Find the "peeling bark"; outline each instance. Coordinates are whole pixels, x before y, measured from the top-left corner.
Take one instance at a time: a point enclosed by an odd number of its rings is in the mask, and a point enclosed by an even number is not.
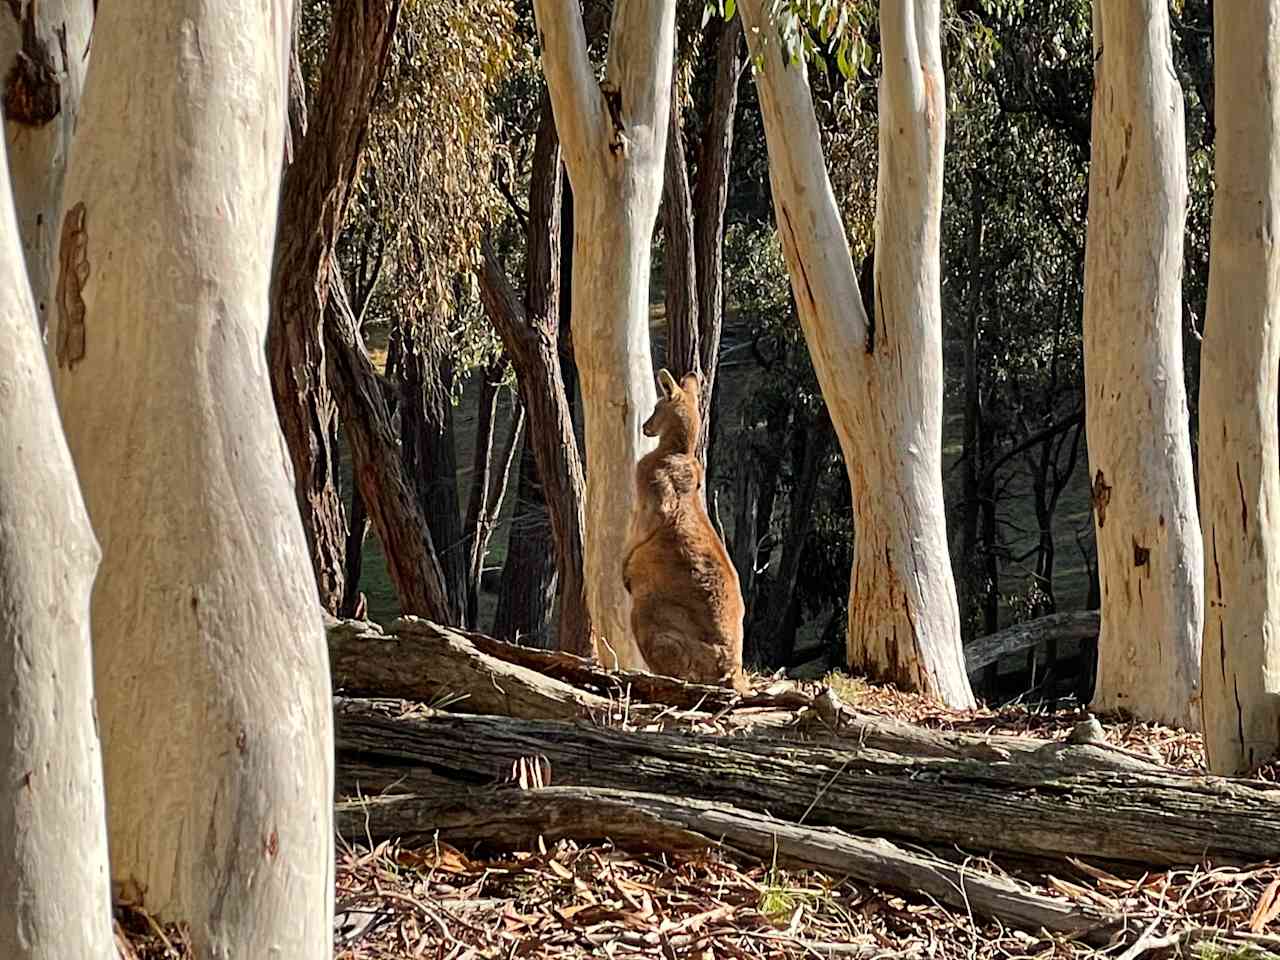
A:
[[[52,302],[63,183],[68,153],[76,127],[94,13],[90,0],[10,0],[7,11],[0,10],[0,69],[4,77],[3,103],[10,174],[23,252],[32,289],[39,329],[45,331]]]

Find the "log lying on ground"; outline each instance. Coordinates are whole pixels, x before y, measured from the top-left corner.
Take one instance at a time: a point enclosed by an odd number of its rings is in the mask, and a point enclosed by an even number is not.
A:
[[[1177,774],[1175,770],[1131,751],[1111,745],[1094,737],[1094,721],[1082,721],[1066,741],[1048,741],[1036,738],[997,734],[985,735],[933,730],[894,718],[868,714],[852,709],[828,689],[814,697],[812,711],[805,716],[803,725],[808,733],[854,742],[863,747],[922,758],[968,760],[996,762],[1018,759],[1035,762],[1053,761],[1061,768],[1077,772],[1088,770],[1126,770],[1134,772]]]
[[[329,618],[327,629],[333,687],[342,694],[402,698],[465,713],[564,720],[589,718],[602,722],[635,726],[711,720],[716,716],[705,710],[680,709],[680,704],[706,699],[698,693],[706,690],[735,710],[731,725],[767,723],[776,725],[792,721],[791,706],[779,707],[777,703],[808,703],[810,698],[789,691],[786,699],[759,697],[743,700],[728,690],[644,675],[650,686],[678,690],[677,703],[644,701],[631,695],[622,682],[593,684],[596,690],[584,689],[530,668],[515,660],[500,658],[477,648],[473,638],[490,639],[414,618],[398,620],[389,633],[374,624]],[[490,640],[497,651],[512,645]]]
[[[1026,650],[1048,640],[1079,642],[1098,638],[1100,628],[1100,613],[1095,610],[1052,614],[1006,628],[975,640],[967,645],[964,652],[967,672],[972,676],[1005,657]]]
[[[523,667],[479,652],[459,633],[422,621],[412,621],[423,626],[421,632],[402,631],[385,633],[375,625],[351,621],[329,620],[327,632],[334,689],[350,693],[404,698],[429,703],[453,702],[453,707],[467,712],[552,719],[572,719],[611,711],[609,700]]]
[[[372,701],[338,701],[336,737],[339,750],[370,763],[418,764],[463,783],[490,784],[520,758],[545,757],[557,785],[612,787],[721,802],[797,821],[969,850],[1041,857],[1079,856],[1154,866],[1197,864],[1207,857],[1219,862],[1258,862],[1280,857],[1280,788],[1225,779],[1120,770],[1073,771],[1062,761],[1074,748],[1066,745],[1059,754],[992,763],[970,760],[913,758],[865,748],[783,742],[752,736],[719,737],[620,731],[577,724],[434,713],[398,716]]]
[[[852,710],[825,687],[814,696],[794,688],[744,699],[727,689],[644,674],[612,674],[599,670],[590,661],[568,654],[527,648],[405,617],[387,634],[375,625],[333,620],[327,628],[334,687],[347,695],[397,697],[435,705],[449,703],[451,711],[536,719],[569,720],[588,717],[617,724],[625,719],[633,725],[706,721],[732,710],[730,724],[780,726],[800,721],[805,735],[830,735],[855,740],[864,746],[922,757],[995,760],[1055,751],[1059,746],[1030,738],[990,736],[933,731],[900,721]],[[1077,768],[1157,770],[1159,765],[1101,744],[1095,748],[1070,751],[1063,761]]]
[[[632,671],[610,671],[603,669],[592,660],[559,651],[543,650],[505,642],[476,632],[451,630],[419,618],[407,617],[395,622],[390,629],[401,636],[429,642],[446,633],[467,640],[480,652],[512,664],[523,666],[544,675],[616,700],[629,700],[713,713],[730,709],[753,708],[789,709],[806,706],[810,698],[799,690],[787,689],[779,693],[760,692],[744,698],[728,687],[686,682],[675,678]]]
[[[816,870],[892,890],[934,898],[941,903],[1030,930],[1045,930],[1094,944],[1108,944],[1127,930],[1121,917],[1038,893],[1023,883],[903,849],[887,841],[862,839],[833,828],[802,826],[724,804],[629,791],[575,787],[552,787],[530,790],[498,789],[438,791],[416,796],[395,796],[338,804],[336,825],[340,834],[354,840],[401,838],[438,834],[450,843],[489,842],[500,837],[503,843],[532,848],[539,834],[547,839],[609,840],[621,845],[695,855],[719,844],[786,868]]]

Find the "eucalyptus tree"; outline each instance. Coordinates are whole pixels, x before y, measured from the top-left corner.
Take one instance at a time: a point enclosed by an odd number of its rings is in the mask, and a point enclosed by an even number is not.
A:
[[[1247,0],[1214,21],[1216,153],[1208,307],[1201,368],[1200,413],[1200,478],[1207,604],[1202,663],[1203,731],[1209,769],[1223,775],[1242,774],[1280,752],[1280,465],[1277,447],[1277,370],[1280,363],[1280,254],[1269,234],[1280,217],[1280,4],[1273,0]]]
[[[4,77],[3,106],[10,175],[23,252],[30,280],[39,327],[43,332],[52,303],[51,274],[56,245],[62,186],[69,148],[74,134],[90,45],[95,5],[92,0],[46,0],[40,2],[10,3],[0,14],[0,62]]]
[[[6,852],[6,867],[0,874],[0,953],[15,960],[114,959],[101,753],[95,718],[89,601],[100,555],[61,426],[36,321],[36,310],[24,265],[3,147],[0,148],[0,397],[5,413],[0,418],[0,667],[0,845]]]
[[[100,7],[92,43],[114,54],[91,59],[66,176],[58,251],[57,314],[51,319],[48,358],[69,447],[102,555],[91,608],[95,694],[102,738],[113,893],[164,920],[187,923],[198,956],[332,956],[333,850],[333,754],[331,689],[321,615],[272,399],[264,348],[285,131],[291,2],[156,0]]]
[[[1094,11],[1095,87],[1085,268],[1084,343],[1088,448],[1101,584],[1102,617],[1094,706],[1104,710],[1120,709],[1143,718],[1193,727],[1200,725],[1198,704],[1203,606],[1203,558],[1193,479],[1182,343],[1182,269],[1187,190],[1183,95],[1173,69],[1168,6],[1159,0],[1139,0],[1126,4],[1098,4]]]
[[[769,148],[770,175],[777,221],[802,324],[850,476],[857,534],[849,606],[848,660],[851,666],[904,687],[933,693],[957,707],[974,703],[962,657],[955,587],[948,554],[941,479],[942,375],[940,293],[940,211],[946,102],[941,60],[941,6],[929,0],[885,0],[880,8],[879,37],[883,67],[879,107],[880,151],[875,222],[874,309],[870,316],[864,308],[847,238],[828,176],[802,52],[793,56],[792,45],[813,46],[809,25],[798,13],[758,0],[749,0],[742,7]]]

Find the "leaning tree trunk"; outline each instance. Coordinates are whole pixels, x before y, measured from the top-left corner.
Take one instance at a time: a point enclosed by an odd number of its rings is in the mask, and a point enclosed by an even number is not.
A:
[[[857,535],[849,607],[849,663],[874,677],[939,696],[952,706],[967,707],[974,703],[963,661],[956,596],[947,543],[940,467],[942,386],[939,263],[941,190],[945,105],[939,39],[938,0],[884,0],[880,19],[885,71],[881,87],[881,156],[876,218],[875,321],[867,319],[841,219],[830,185],[804,65],[784,65],[781,43],[764,40],[777,34],[765,0],[749,0],[741,6],[751,52],[764,63],[756,76],[770,158],[770,176],[779,230],[805,335],[850,474]]]
[[[1167,5],[1159,0],[1138,0],[1094,6],[1095,81],[1084,312],[1087,437],[1102,593],[1102,620],[1094,707],[1189,727],[1199,725],[1198,684],[1203,610],[1202,557],[1192,472],[1181,336],[1181,282],[1187,189],[1182,95],[1172,66]]]
[[[543,504],[551,524],[560,604],[557,645],[564,650],[589,656],[596,644],[585,583],[583,536],[585,531],[584,478],[560,348],[565,337],[563,276],[567,251],[562,248],[562,210],[571,206],[563,190],[559,142],[549,104],[545,103],[535,143],[530,189],[524,302],[520,302],[491,250],[486,248],[480,279],[481,298],[517,372]],[[523,593],[526,602],[537,595],[532,581]],[[522,622],[513,619],[505,630],[519,632]],[[532,631],[535,623],[528,619],[526,629]]]
[[[467,557],[458,487],[454,421],[451,395],[453,386],[453,360],[447,356],[440,332],[405,324],[401,325],[400,385],[399,411],[401,450],[405,472],[416,487],[419,501],[444,577],[449,607],[448,623],[461,624],[465,620]]]
[[[632,668],[645,664],[629,629],[630,598],[623,585],[621,565],[635,498],[634,471],[640,457],[654,445],[639,430],[656,402],[648,326],[650,248],[662,190],[672,65],[675,0],[618,0],[613,11],[608,62],[603,82],[595,80],[578,4],[572,0],[535,0],[534,9],[543,43],[544,70],[574,198],[573,334],[585,412],[587,516],[585,555],[587,604],[598,637],[597,650],[604,661]]]
[[[0,842],[5,864],[0,876],[0,955],[13,960],[115,960],[100,749],[95,722],[90,639],[90,594],[100,556],[63,435],[35,321],[35,310],[22,260],[18,226],[6,178],[0,190],[0,416],[0,620]],[[0,172],[8,172],[0,145]]]
[[[67,178],[59,257],[58,312],[51,334],[55,387],[89,512],[104,552],[92,605],[96,697],[103,740],[112,876],[115,892],[161,918],[188,922],[196,956],[274,955],[317,959],[332,956],[333,851],[332,818],[333,747],[329,674],[323,627],[272,398],[264,349],[285,124],[285,89],[290,20],[290,2],[156,0],[103,6],[94,33],[100,48],[130,55],[94,58]]]
[[[67,155],[75,130],[96,3],[89,0],[10,0],[7,11],[0,11],[0,68],[4,77],[3,106],[10,175],[21,240],[40,330],[44,332],[51,300],[51,275]]]
[[[369,108],[384,71],[400,8],[400,0],[339,0],[334,5],[330,40],[315,101],[308,116],[308,131],[284,177],[272,286],[268,350],[274,397],[293,468],[295,488],[322,605],[331,613],[339,611],[344,595],[344,550],[347,527],[337,486],[338,452],[330,441],[339,406],[327,380],[323,325],[329,289],[328,274],[335,269],[334,245],[345,218],[349,195],[365,143]]]
[[[1207,605],[1202,664],[1203,730],[1209,769],[1222,774],[1242,773],[1280,752],[1280,474],[1275,407],[1280,346],[1280,252],[1270,234],[1280,219],[1280,1],[1244,0],[1214,22],[1217,117],[1208,311],[1201,359],[1200,420],[1200,477]]]
[[[700,362],[703,378],[701,409],[704,434],[701,443],[709,477],[713,472],[712,446],[715,438],[716,412],[715,395],[718,378],[720,345],[723,326],[723,259],[724,219],[728,196],[730,167],[740,78],[744,64],[741,17],[736,17],[726,22],[717,20],[708,26],[707,43],[714,39],[715,73],[710,116],[703,131],[697,178],[693,191],[694,234]]]

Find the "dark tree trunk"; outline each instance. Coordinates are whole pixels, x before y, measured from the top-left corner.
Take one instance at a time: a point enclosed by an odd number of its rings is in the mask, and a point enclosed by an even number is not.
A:
[[[536,140],[530,191],[525,301],[521,303],[492,251],[486,247],[481,277],[481,298],[516,370],[555,541],[560,599],[559,644],[562,649],[591,656],[594,651],[594,636],[586,601],[583,565],[584,474],[561,370],[558,340],[562,178],[559,145],[549,104],[544,94],[541,121]]]
[[[1033,506],[1036,514],[1038,535],[1034,576],[1038,595],[1032,610],[1032,617],[1040,617],[1056,612],[1053,576],[1055,546],[1053,523],[1056,504],[1051,502],[1048,480],[1051,463],[1053,440],[1046,440],[1041,446],[1033,472],[1032,485]]]
[[[715,70],[710,117],[703,132],[698,160],[698,175],[693,194],[694,261],[696,265],[699,364],[703,375],[702,417],[707,427],[701,454],[709,468],[715,435],[715,404],[720,346],[723,323],[723,238],[739,81],[744,65],[741,17],[735,17],[728,21],[713,17],[708,26],[707,50],[715,50]]]
[[[517,450],[523,447],[524,408],[517,404],[512,408],[508,432],[501,450],[495,448],[494,441],[499,395],[497,388],[500,369],[491,368],[482,372],[483,385],[473,467],[473,478],[464,528],[464,539],[468,546],[467,607],[467,625],[479,630],[479,597],[482,583],[484,562],[507,488],[512,464]]]
[[[698,161],[698,181],[691,189],[678,98],[672,97],[666,155],[663,200],[663,220],[666,245],[665,298],[668,324],[667,367],[678,377],[695,371],[701,378],[700,413],[704,427],[696,453],[705,467],[714,427],[713,404],[723,319],[723,232],[739,81],[743,62],[740,55],[742,22],[736,17],[729,24],[717,19],[708,25],[706,48],[714,60],[710,113],[703,133]]]
[[[350,498],[349,523],[345,549],[345,562],[344,593],[339,615],[346,618],[364,619],[367,614],[367,603],[360,589],[360,582],[363,560],[363,546],[369,527],[368,514],[359,485],[353,473],[353,480]]]
[[[753,452],[753,478],[756,484],[755,511],[751,525],[754,536],[750,562],[756,572],[753,576],[753,589],[749,595],[744,593],[746,644],[749,650],[760,640],[751,634],[764,613],[763,588],[769,578],[761,578],[760,573],[767,571],[776,540],[772,534],[772,522],[782,461],[778,453],[765,445],[777,442],[771,439],[786,436],[789,425],[787,410],[775,410],[767,417],[763,443],[757,444]]]
[[[473,447],[472,471],[465,518],[463,522],[463,535],[468,545],[467,604],[466,626],[478,630],[472,598],[473,594],[478,598],[480,571],[482,565],[484,549],[479,543],[478,534],[487,500],[493,466],[494,446],[499,400],[499,390],[502,368],[496,363],[478,370],[479,394],[477,405],[477,425]]]
[[[330,274],[334,272],[333,247],[344,220],[350,192],[363,152],[371,103],[384,71],[401,4],[399,0],[335,0],[331,35],[316,100],[305,122],[307,132],[299,144],[292,141],[304,122],[291,132],[289,147],[294,159],[283,174],[270,298],[272,307],[266,346],[274,399],[292,465],[295,488],[322,605],[333,614],[339,611],[344,595],[344,548],[347,528],[336,483],[337,452],[330,440],[337,411],[324,369],[323,329]]]
[[[793,480],[790,497],[787,532],[784,536],[778,572],[772,581],[762,622],[752,633],[755,661],[769,668],[790,663],[794,653],[796,634],[799,624],[794,599],[805,547],[813,527],[813,511],[824,459],[834,435],[830,422],[824,418],[808,430],[795,432],[796,448],[793,452]]]
[[[757,517],[757,500],[759,489],[757,464],[755,458],[748,456],[739,460],[735,472],[734,505],[734,536],[730,547],[731,559],[738,574],[744,600],[749,600],[754,591],[757,547],[759,535],[756,523]],[[747,414],[744,410],[742,421],[743,434],[746,438]]]
[[[667,325],[667,367],[677,379],[689,373],[703,375],[699,356],[700,340],[697,294],[697,267],[695,262],[693,201],[685,155],[685,144],[680,115],[679,97],[675,95],[676,81],[673,76],[673,92],[670,105],[662,206],[662,218],[665,241],[665,301]],[[705,420],[706,408],[700,397],[701,411]],[[698,452],[701,460],[706,450],[701,444]]]
[[[981,509],[981,558],[983,633],[995,633],[999,628],[1000,573],[999,568],[999,536],[997,510],[996,476],[994,470],[984,470],[978,493]],[[993,440],[990,429],[981,429],[978,446],[981,463],[991,463]]]
[[[381,542],[402,613],[418,615],[448,624],[452,615],[443,574],[417,494],[405,475],[386,402],[385,390],[365,350],[338,271],[330,271],[331,292],[325,329],[328,371],[341,412],[344,430],[352,456],[354,477]]]
[[[463,536],[461,506],[459,497],[452,394],[454,374],[452,361],[431,332],[402,329],[400,371],[400,422],[401,452],[406,471],[414,484],[444,574],[450,609],[450,623],[462,623],[465,606],[467,574],[467,551]]]
[[[969,248],[969,282],[965,337],[963,343],[964,391],[962,499],[963,511],[960,559],[961,576],[959,580],[962,635],[966,642],[973,639],[982,582],[985,578],[978,556],[978,531],[981,508],[980,475],[985,465],[981,459],[979,434],[982,429],[980,384],[977,359],[979,344],[979,317],[982,300],[982,289],[980,265],[984,231],[984,204],[981,198],[979,179],[972,179],[972,218]]]
[[[555,645],[551,625],[557,585],[556,550],[550,517],[537,474],[536,456],[531,435],[526,433],[521,458],[516,507],[511,520],[506,561],[503,568],[498,605],[492,633],[500,639],[550,649]]]

